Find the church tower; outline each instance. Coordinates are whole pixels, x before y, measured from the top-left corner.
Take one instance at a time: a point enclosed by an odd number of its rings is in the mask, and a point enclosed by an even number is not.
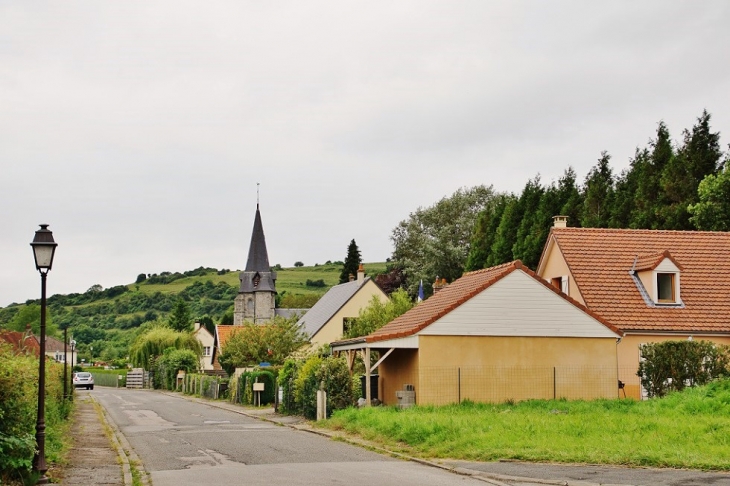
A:
[[[245,321],[252,321],[258,324],[271,320],[275,316],[276,274],[270,269],[262,222],[258,203],[257,205],[247,263],[244,271],[239,274],[240,284],[239,292],[234,302],[234,325],[241,325]]]

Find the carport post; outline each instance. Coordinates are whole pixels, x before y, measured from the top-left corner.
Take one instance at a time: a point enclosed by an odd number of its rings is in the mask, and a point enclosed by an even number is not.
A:
[[[370,368],[371,365],[370,360],[370,348],[366,346],[365,351],[365,355],[363,360],[365,367],[365,392],[366,406],[371,406],[371,397]]]

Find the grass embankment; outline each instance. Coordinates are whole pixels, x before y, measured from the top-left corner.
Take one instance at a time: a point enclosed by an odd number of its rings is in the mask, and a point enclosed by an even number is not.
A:
[[[337,411],[330,421],[316,423],[324,427],[344,430],[399,451],[405,451],[420,457],[484,461],[507,459],[535,461],[730,470],[730,379],[657,399],[641,402],[630,400],[564,401],[528,401],[515,404],[478,404],[470,403],[441,407],[418,407],[402,410],[392,407],[378,407]]]

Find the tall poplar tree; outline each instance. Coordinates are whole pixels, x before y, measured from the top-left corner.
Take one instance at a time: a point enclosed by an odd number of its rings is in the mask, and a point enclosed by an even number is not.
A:
[[[610,164],[610,155],[604,151],[597,163],[590,171],[586,177],[583,189],[583,209],[581,217],[581,226],[586,227],[605,228],[609,226],[614,193],[614,178]]]

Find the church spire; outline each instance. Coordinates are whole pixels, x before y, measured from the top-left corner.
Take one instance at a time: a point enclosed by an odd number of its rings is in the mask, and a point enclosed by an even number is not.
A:
[[[251,239],[247,263],[245,269],[246,272],[269,272],[270,268],[264,232],[258,202]]]

